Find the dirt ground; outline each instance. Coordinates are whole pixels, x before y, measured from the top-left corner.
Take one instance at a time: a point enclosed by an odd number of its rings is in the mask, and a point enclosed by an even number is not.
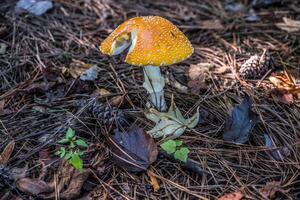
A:
[[[268,79],[273,72],[279,72],[285,69],[295,71],[294,75],[300,77],[300,31],[288,32],[279,28],[275,24],[283,21],[283,17],[300,21],[300,2],[293,0],[279,1],[267,7],[258,6],[252,9],[260,19],[251,21],[247,19],[251,5],[250,1],[239,1],[246,7],[238,11],[230,11],[227,1],[215,0],[176,1],[156,0],[54,0],[54,7],[41,16],[35,16],[25,13],[16,13],[14,9],[16,1],[0,0],[0,42],[8,46],[0,56],[0,153],[10,141],[15,141],[15,146],[12,154],[5,166],[0,167],[0,176],[3,180],[0,186],[0,199],[43,199],[48,198],[81,199],[216,199],[228,193],[237,192],[236,196],[227,199],[300,199],[300,118],[299,99],[295,98],[289,105],[278,101],[270,94],[273,86]],[[185,116],[191,116],[199,107],[201,115],[200,123],[194,128],[186,131],[180,138],[191,151],[189,156],[201,170],[195,170],[162,155],[150,167],[158,181],[160,189],[154,192],[146,172],[131,173],[113,163],[110,157],[109,143],[104,135],[111,134],[117,127],[113,124],[106,124],[100,117],[108,116],[93,110],[94,117],[84,117],[78,110],[78,104],[84,104],[97,96],[100,105],[111,105],[113,97],[122,97],[122,102],[115,106],[124,112],[128,124],[137,126],[149,131],[155,125],[145,118],[143,111],[146,106],[147,95],[142,86],[143,74],[141,69],[129,65],[124,62],[124,56],[108,57],[100,53],[98,46],[120,23],[133,16],[157,15],[166,18],[179,27],[190,40],[195,50],[194,54],[187,60],[163,69],[163,73],[169,77],[170,83],[166,85],[166,98],[169,105],[173,93],[177,106]],[[259,121],[253,129],[248,142],[242,145],[223,141],[222,132],[233,106],[241,102],[246,93],[253,99],[253,109],[258,115]],[[84,168],[93,171],[84,178],[75,178],[76,172],[65,166],[54,154],[57,148],[57,141],[62,137],[69,125],[91,145],[85,152]],[[47,195],[35,194],[21,187],[19,183],[4,175],[11,173],[13,169],[26,167],[25,177],[39,179],[44,168],[40,161],[44,158],[48,160],[45,181],[52,182],[56,189]],[[274,68],[264,77],[257,79],[245,79],[238,77],[238,68],[253,54],[261,55],[264,51],[274,59]],[[97,65],[101,70],[96,81],[83,81],[72,76],[71,67],[84,63]],[[206,83],[200,87],[190,88],[188,72],[191,66],[200,64],[210,64],[214,68],[205,75]],[[264,134],[268,134],[277,147],[283,147],[290,152],[284,159],[275,160],[265,146]],[[175,81],[186,89],[182,90],[174,85]],[[66,189],[68,184],[75,184],[73,189]],[[109,91],[105,96],[100,89]],[[35,188],[38,184],[26,186]],[[70,177],[64,178],[64,174]]]

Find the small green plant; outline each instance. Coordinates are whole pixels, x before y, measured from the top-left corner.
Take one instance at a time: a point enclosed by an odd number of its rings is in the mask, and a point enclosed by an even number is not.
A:
[[[187,162],[188,156],[188,155],[190,151],[187,147],[182,147],[183,142],[180,140],[167,140],[167,141],[161,144],[161,148],[169,154],[173,154],[174,152],[174,158],[183,162]]]
[[[82,170],[83,168],[83,161],[82,159],[83,153],[81,150],[82,148],[86,148],[89,146],[88,145],[85,141],[81,139],[77,139],[76,135],[75,137],[75,132],[72,128],[68,128],[68,129],[65,135],[65,138],[61,139],[58,143],[65,145],[61,147],[60,148],[55,154],[68,161],[75,169]]]

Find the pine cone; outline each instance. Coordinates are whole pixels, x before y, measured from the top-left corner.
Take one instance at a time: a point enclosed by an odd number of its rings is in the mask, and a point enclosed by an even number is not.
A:
[[[86,100],[76,101],[75,105],[81,108],[84,108],[84,112],[89,115],[91,115],[99,119],[103,124],[107,124],[115,121],[116,122],[122,123],[125,121],[124,114],[122,111],[115,107],[112,107],[104,104],[97,101],[93,101],[93,102]]]
[[[239,70],[239,73],[242,78],[250,79],[253,78],[253,79],[258,78],[262,78],[268,70],[273,68],[273,61],[271,57],[267,55],[257,56],[259,55],[253,55],[255,56],[251,56],[244,64],[242,64]]]

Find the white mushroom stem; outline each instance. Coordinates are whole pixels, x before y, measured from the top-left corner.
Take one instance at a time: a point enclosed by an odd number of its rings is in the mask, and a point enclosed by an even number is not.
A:
[[[164,91],[165,81],[163,76],[162,78],[161,72],[159,67],[149,65],[145,67],[144,68],[144,81],[143,86],[147,91],[149,94],[149,106],[155,107],[158,111],[164,111],[167,109],[165,100],[164,95]]]

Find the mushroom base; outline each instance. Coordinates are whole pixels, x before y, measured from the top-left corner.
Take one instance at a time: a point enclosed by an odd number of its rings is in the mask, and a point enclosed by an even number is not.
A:
[[[149,66],[151,65],[144,67],[144,81],[143,86],[147,91],[149,94],[149,101],[147,105],[149,107],[154,107],[159,111],[164,111],[167,109],[165,100],[164,95],[164,91],[165,81],[161,74],[160,68],[155,66]]]

